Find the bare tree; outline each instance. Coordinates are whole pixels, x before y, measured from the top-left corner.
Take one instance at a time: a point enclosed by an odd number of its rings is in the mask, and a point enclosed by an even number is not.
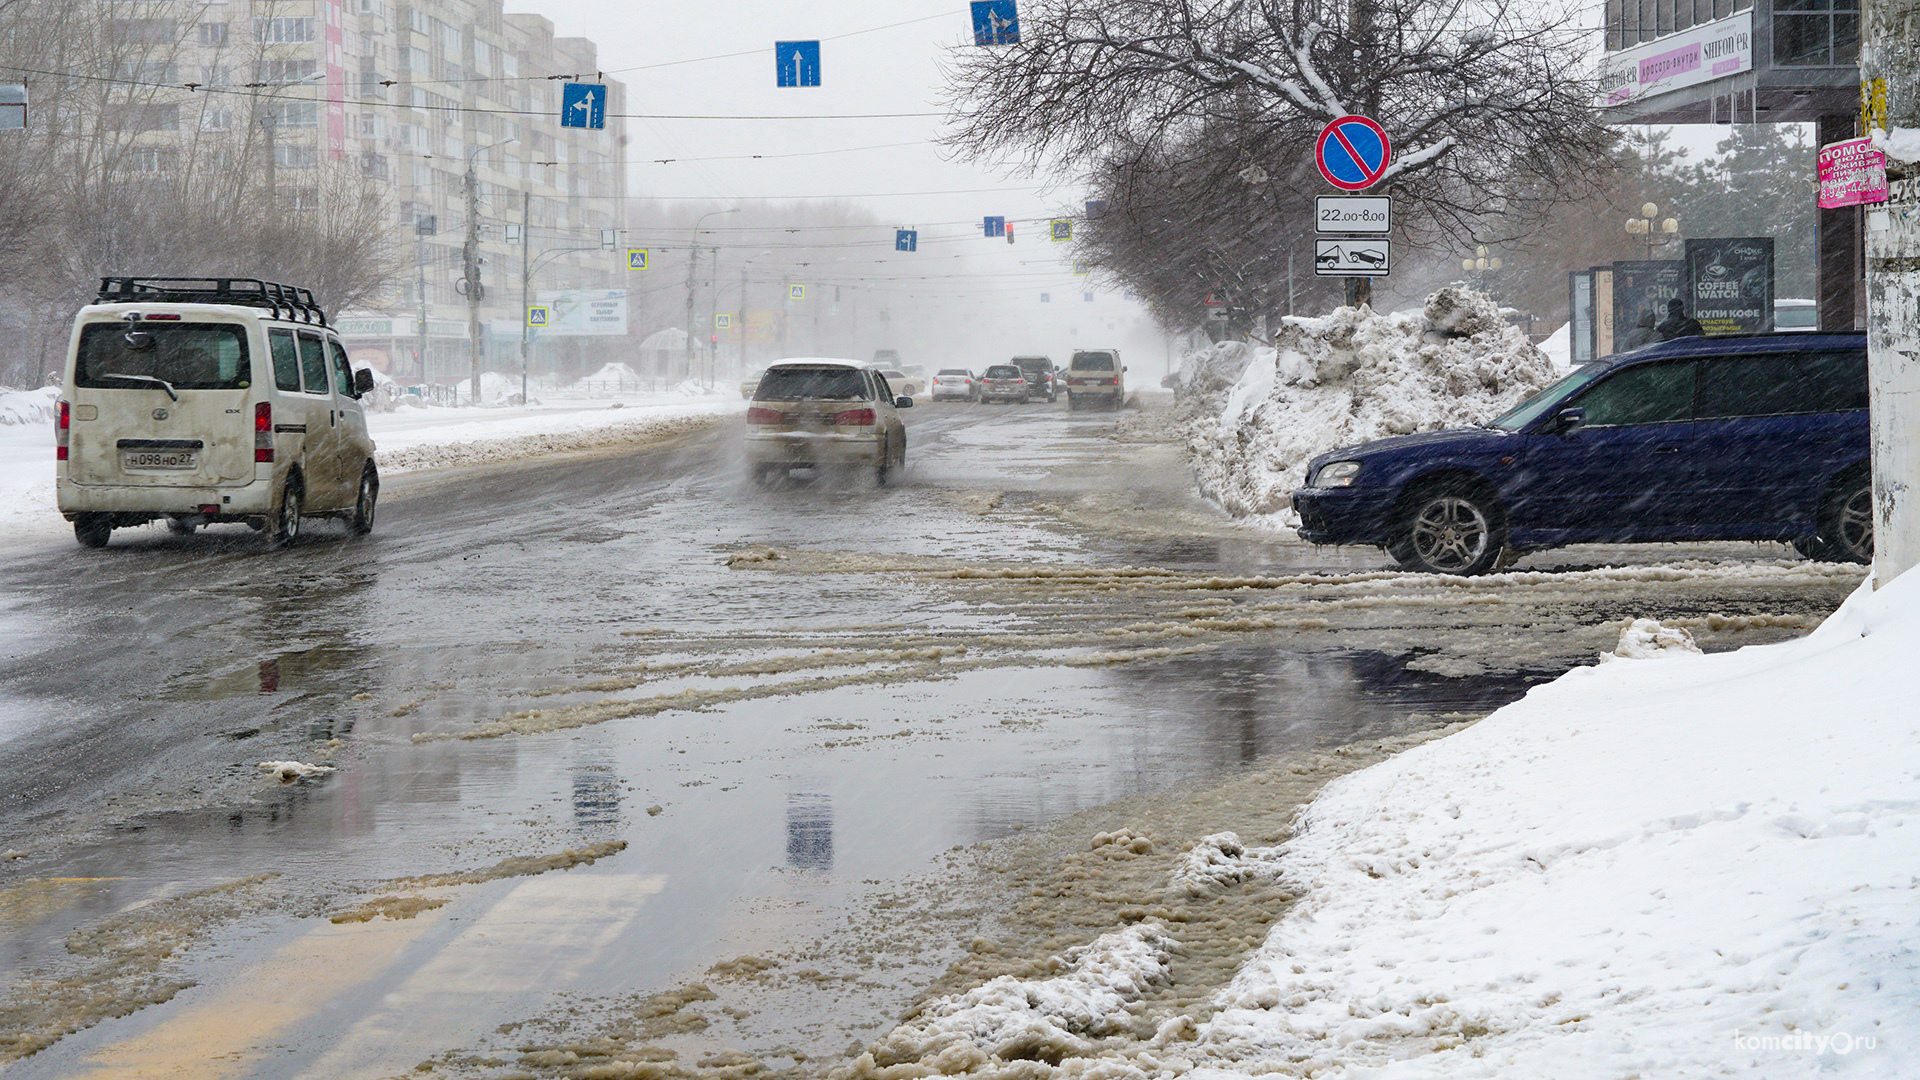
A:
[[[0,382],[26,381],[55,367],[74,309],[92,299],[100,277],[119,274],[262,277],[306,285],[335,311],[375,297],[400,271],[386,186],[351,162],[309,153],[276,155],[261,119],[313,126],[316,105],[298,89],[300,70],[281,60],[272,41],[253,41],[243,26],[228,38],[229,6],[200,0],[152,0],[135,6],[71,0],[9,0],[0,13],[0,62],[23,74],[34,101],[29,130],[0,139],[0,305],[8,322],[26,331],[0,340]],[[263,2],[251,14],[274,10]]]
[[[1310,165],[1314,136],[1327,121],[1356,112],[1378,118],[1394,142],[1394,158],[1372,190],[1400,196],[1395,208],[1405,237],[1429,245],[1460,238],[1495,242],[1522,234],[1552,204],[1580,193],[1609,162],[1612,136],[1596,117],[1577,21],[1581,8],[1509,0],[1291,0],[1038,0],[1023,7],[1020,45],[965,51],[956,63],[948,105],[956,128],[948,141],[976,157],[1084,170],[1100,195],[1129,204],[1144,185],[1161,187],[1174,201],[1148,199],[1144,208],[1188,204],[1235,213],[1229,231],[1267,220],[1301,234],[1312,229],[1296,208],[1318,184]],[[1187,233],[1189,243],[1218,248],[1223,269],[1271,279],[1272,268],[1227,253],[1236,234]],[[1253,199],[1225,179],[1251,168],[1273,181],[1268,193]],[[1105,239],[1101,259],[1111,253],[1110,233],[1139,218],[1124,214],[1092,233]],[[1178,230],[1181,217],[1162,214],[1159,224]],[[1180,177],[1153,178],[1160,168],[1177,168]]]

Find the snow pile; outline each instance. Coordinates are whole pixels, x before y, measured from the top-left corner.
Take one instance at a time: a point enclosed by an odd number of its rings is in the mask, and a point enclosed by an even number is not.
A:
[[[1305,462],[1322,452],[1383,437],[1486,422],[1553,381],[1557,374],[1550,360],[1482,294],[1450,286],[1429,296],[1422,310],[1380,315],[1367,308],[1341,308],[1325,318],[1285,318],[1272,349],[1252,349],[1241,343],[1222,344],[1188,366],[1197,376],[1182,391],[1206,402],[1219,395],[1218,414],[1195,416],[1190,444],[1200,490],[1234,515],[1278,515],[1277,523],[1292,524],[1289,494],[1302,485]],[[1224,396],[1211,386],[1249,351],[1243,370]]]
[[[333,766],[310,764],[292,760],[273,760],[259,763],[258,768],[264,773],[284,784],[313,777],[326,775],[335,771]]]
[[[1281,864],[1278,860],[1284,848],[1247,849],[1234,832],[1223,832],[1203,837],[1187,855],[1170,880],[1170,891],[1196,898],[1207,896],[1250,881],[1273,880],[1279,876]]]
[[[1920,719],[1911,659],[1920,648],[1920,574],[1910,573],[1873,593],[1865,586],[1807,639],[1709,656],[1673,650],[1663,663],[1617,663],[1575,670],[1467,730],[1332,782],[1306,812],[1285,856],[1285,880],[1306,892],[1218,998],[1192,1052],[1227,1075],[1598,1078],[1704,1076],[1920,1076],[1920,945],[1913,934],[1920,903]]]
[[[892,1074],[886,1070],[903,1063],[925,1063],[944,1073],[958,1073],[1000,1062],[1054,1060],[1086,1054],[1094,1048],[1089,1039],[1125,1032],[1132,1023],[1126,1005],[1166,977],[1169,951],[1178,947],[1158,924],[1142,923],[1109,933],[1055,961],[1064,971],[1050,979],[1028,980],[1003,975],[961,995],[933,1000],[847,1067],[833,1072],[834,1080]]]
[[[638,389],[643,385],[643,377],[625,362],[609,362],[595,372],[582,378],[575,383],[575,387],[588,390],[620,387]]]
[[[1873,147],[1885,153],[1890,160],[1905,162],[1920,162],[1920,128],[1908,128],[1894,127],[1890,131],[1875,127],[1870,132]]]
[[[1632,621],[1622,632],[1615,650],[1611,653],[1599,654],[1602,662],[1617,659],[1640,659],[1701,653],[1691,633],[1683,627],[1668,627],[1651,618],[1640,618]]]
[[[495,372],[483,371],[480,376],[480,389],[479,404],[483,406],[500,406],[520,403],[521,380],[518,375],[510,376]],[[460,380],[455,387],[457,403],[464,405],[473,405],[472,382],[470,378]]]
[[[50,431],[55,419],[59,388],[55,386],[48,386],[35,390],[17,390],[0,387],[0,425],[13,426],[47,425]]]

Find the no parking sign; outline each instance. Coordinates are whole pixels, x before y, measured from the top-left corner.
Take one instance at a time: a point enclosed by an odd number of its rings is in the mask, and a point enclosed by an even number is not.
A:
[[[1330,184],[1344,191],[1364,190],[1379,180],[1391,159],[1390,142],[1384,129],[1372,118],[1350,114],[1327,123],[1316,141],[1315,160],[1321,174]]]

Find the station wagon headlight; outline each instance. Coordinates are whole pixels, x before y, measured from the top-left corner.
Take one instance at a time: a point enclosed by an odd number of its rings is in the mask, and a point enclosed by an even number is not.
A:
[[[1361,463],[1356,461],[1338,461],[1322,466],[1315,475],[1312,486],[1322,488],[1351,486],[1356,476],[1361,469]]]

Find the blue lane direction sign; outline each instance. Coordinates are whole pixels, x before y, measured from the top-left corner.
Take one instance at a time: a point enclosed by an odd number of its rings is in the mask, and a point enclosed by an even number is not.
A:
[[[603,129],[605,125],[605,113],[607,97],[607,87],[602,84],[562,83],[561,127]]]
[[[983,220],[984,237],[994,238],[1003,236],[1007,234],[1007,224],[1005,216],[985,216]]]
[[[917,251],[917,230],[896,229],[896,251]]]
[[[778,87],[812,87],[821,85],[820,41],[784,41],[775,43],[776,79]]]
[[[971,7],[972,22],[977,46],[1000,45],[1019,43],[1019,29],[1015,0],[973,0]]]
[[[1100,199],[1098,200],[1086,200],[1085,205],[1086,216],[1090,219],[1099,218],[1106,213],[1108,206],[1107,200]]]
[[[1390,275],[1391,265],[1390,240],[1385,237],[1372,238],[1316,238],[1315,270],[1316,276],[1350,276],[1385,277]]]

